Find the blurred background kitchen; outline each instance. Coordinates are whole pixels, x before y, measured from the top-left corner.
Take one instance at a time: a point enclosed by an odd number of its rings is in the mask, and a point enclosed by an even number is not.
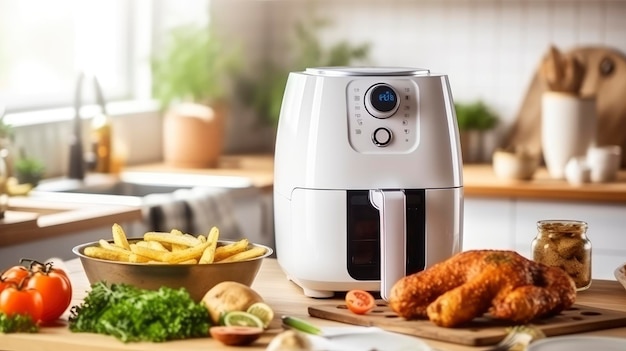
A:
[[[448,74],[462,132],[463,156],[466,163],[491,164],[494,150],[511,145],[512,137],[523,146],[537,146],[539,101],[531,95],[544,87],[537,84],[541,65],[553,46],[561,54],[585,46],[617,51],[618,56],[587,61],[587,71],[619,83],[612,91],[611,104],[602,102],[602,106],[617,111],[608,143],[617,144],[626,141],[626,107],[615,108],[626,91],[621,79],[626,63],[620,55],[626,51],[626,0],[388,0],[184,0],[51,0],[0,0],[0,110],[5,112],[0,124],[10,126],[11,136],[0,134],[0,141],[9,143],[15,162],[27,156],[43,163],[44,178],[67,177],[70,160],[70,142],[76,134],[74,126],[78,74],[87,74],[79,105],[83,145],[89,145],[93,122],[101,111],[90,78],[98,77],[112,130],[113,173],[121,167],[166,162],[211,168],[213,160],[201,159],[207,155],[272,154],[282,91],[288,72],[312,66],[337,64],[420,67]],[[513,233],[493,246],[528,249],[539,213],[526,214],[525,236],[516,238],[511,206],[466,200],[465,233],[509,230]],[[197,130],[193,125],[180,125],[165,117],[187,115],[190,110],[178,109],[184,101],[199,102],[215,110],[194,110],[201,118],[225,110],[218,134],[204,139],[217,142],[217,151],[184,145]],[[485,229],[485,212],[496,216],[501,209],[502,220]],[[613,267],[623,253],[607,248],[604,253],[611,257],[606,267]],[[519,120],[525,120],[526,136],[511,134]],[[596,208],[594,214],[619,213],[624,207]],[[479,235],[468,239],[469,247],[485,242]],[[206,70],[193,65],[203,61],[216,63]],[[596,86],[579,89],[592,94]],[[478,134],[478,139],[466,140],[469,134]],[[271,221],[271,214],[265,214],[265,220]]]
[[[67,172],[68,142],[77,73],[82,70],[94,73],[100,81],[115,128],[115,138],[127,164],[157,161],[162,158],[161,119],[156,102],[152,100],[150,59],[159,54],[172,28],[189,23],[210,23],[226,54],[237,56],[239,68],[229,79],[236,82],[254,78],[255,89],[270,89],[273,82],[260,74],[268,69],[267,62],[295,69],[298,46],[297,24],[308,26],[326,49],[344,41],[353,47],[368,45],[365,60],[353,60],[351,64],[417,66],[448,74],[456,101],[469,103],[481,100],[497,115],[499,121],[486,140],[480,157],[487,162],[491,156],[491,150],[500,144],[516,118],[527,90],[542,58],[552,44],[565,51],[580,46],[607,46],[626,51],[625,31],[626,2],[610,0],[590,1],[455,1],[386,1],[383,7],[379,1],[190,0],[186,1],[0,1],[1,40],[0,103],[7,107],[6,122],[15,126],[15,146],[46,162],[46,176],[58,176]],[[224,152],[229,153],[272,151],[274,129],[263,109],[256,106],[234,84],[228,87],[232,106],[226,125]],[[86,102],[95,102],[91,89],[85,88]],[[327,21],[323,26],[310,25],[317,20]],[[91,113],[88,106],[82,115],[86,120]]]

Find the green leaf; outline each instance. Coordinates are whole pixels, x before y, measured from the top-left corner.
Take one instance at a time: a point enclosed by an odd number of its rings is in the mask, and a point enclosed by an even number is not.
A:
[[[30,316],[18,314],[10,316],[0,311],[0,333],[35,333],[39,331],[39,328],[36,323],[33,322]]]
[[[153,88],[153,96],[161,102],[161,107],[165,108],[171,103],[177,101],[191,101],[201,103],[210,103],[223,98],[226,93],[227,80],[239,68],[239,61],[235,51],[227,50],[207,26],[185,25],[173,29],[169,32],[163,49],[159,54],[152,58]]]
[[[142,341],[161,342],[169,340],[207,336],[210,325],[208,311],[202,304],[194,302],[185,288],[175,289],[163,287],[158,290],[146,290],[123,284],[114,284],[108,285],[103,282],[95,283],[81,305],[73,306],[70,311],[69,324],[70,330],[74,332],[90,332],[104,334],[113,336],[124,342],[133,342]]]
[[[494,128],[497,124],[499,120],[498,116],[489,109],[484,102],[480,101],[469,103],[455,103],[455,108],[458,126],[460,130],[488,130]]]

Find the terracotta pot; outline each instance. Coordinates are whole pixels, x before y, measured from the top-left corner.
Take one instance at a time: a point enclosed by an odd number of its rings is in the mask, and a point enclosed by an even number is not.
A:
[[[164,162],[170,166],[184,168],[207,168],[216,167],[223,149],[224,139],[224,121],[227,110],[225,104],[220,104],[213,107],[194,103],[182,103],[171,107],[165,114],[163,129],[163,146]]]
[[[465,130],[460,132],[460,141],[462,152],[462,159],[464,163],[478,163],[482,161],[483,135],[482,131],[476,130]]]

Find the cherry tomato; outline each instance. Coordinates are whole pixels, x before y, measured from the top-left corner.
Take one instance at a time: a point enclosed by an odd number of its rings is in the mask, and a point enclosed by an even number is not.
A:
[[[5,288],[0,294],[0,310],[7,315],[10,316],[17,314],[27,315],[31,317],[34,322],[39,322],[41,319],[43,308],[43,301],[41,295],[37,290],[31,289],[21,289],[14,285]]]
[[[355,314],[365,314],[372,310],[376,306],[374,297],[368,292],[363,290],[351,290],[346,293],[345,299],[348,309]]]
[[[65,311],[70,306],[72,295],[72,290],[71,285],[67,276],[62,270],[53,268],[51,264],[46,264],[45,268],[34,272],[26,284],[26,288],[37,290],[41,295],[43,306],[41,320],[43,324],[57,320]]]

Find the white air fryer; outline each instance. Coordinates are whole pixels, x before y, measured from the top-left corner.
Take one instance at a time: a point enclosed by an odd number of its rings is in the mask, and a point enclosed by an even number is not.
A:
[[[403,276],[419,271],[458,252],[461,246],[462,210],[463,193],[461,156],[455,111],[447,76],[416,68],[323,67],[290,73],[283,99],[276,140],[274,194],[276,249],[278,262],[290,280],[302,287],[306,296],[323,298],[333,296],[337,292],[359,289],[378,292],[386,300],[393,284]]]

